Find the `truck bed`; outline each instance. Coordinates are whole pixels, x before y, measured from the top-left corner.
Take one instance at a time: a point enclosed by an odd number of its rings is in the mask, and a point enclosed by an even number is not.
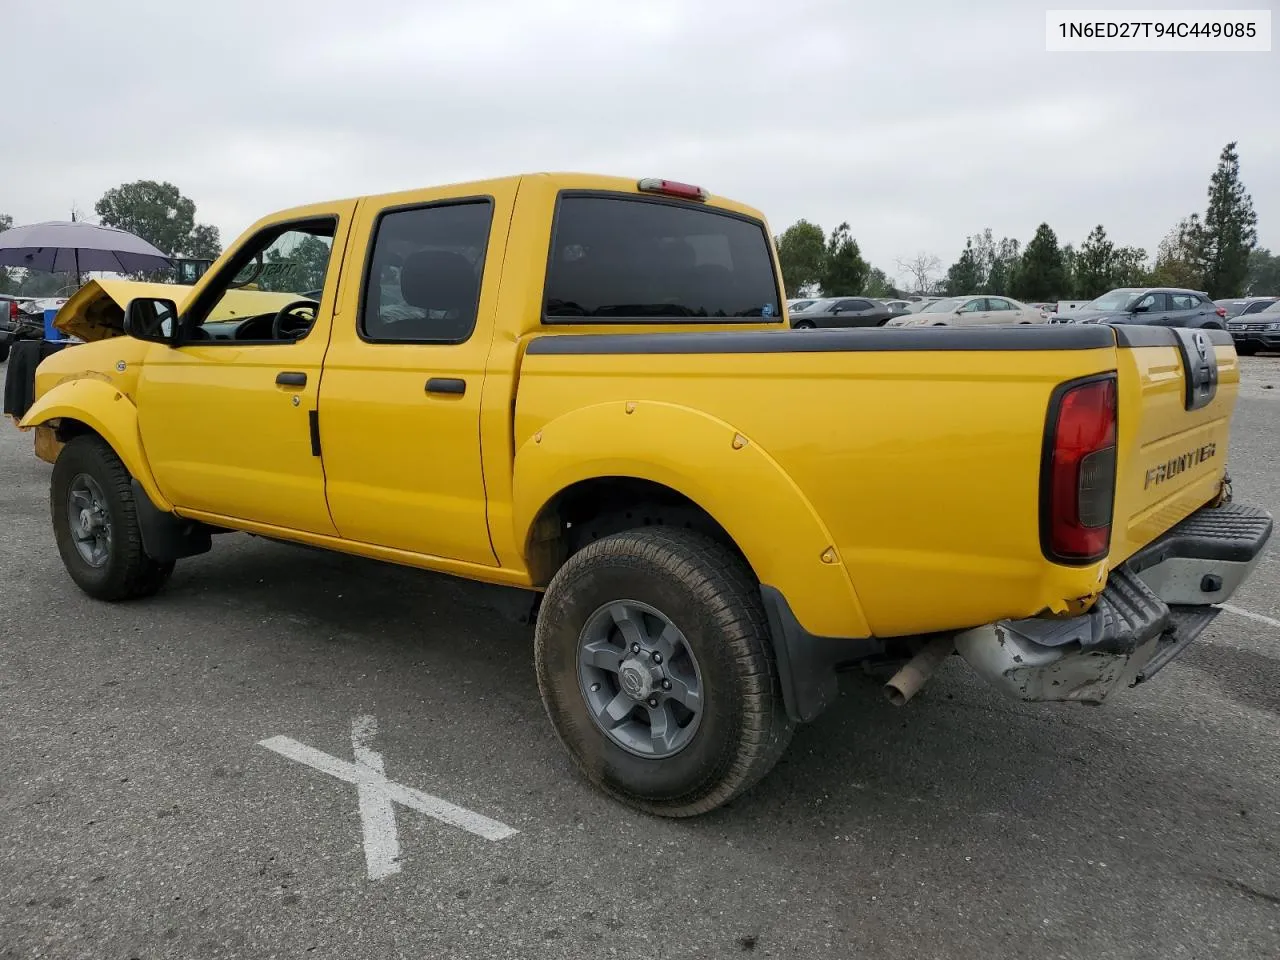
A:
[[[762,451],[806,501],[827,532],[872,636],[910,635],[1070,609],[1097,597],[1114,566],[1214,497],[1222,479],[1238,372],[1226,333],[1211,338],[1219,360],[1216,395],[1197,411],[1184,410],[1184,365],[1172,330],[1047,325],[994,328],[630,334],[575,333],[531,339],[522,363],[514,429],[517,452],[536,433],[583,405],[614,402],[673,405],[720,422]],[[1076,567],[1047,562],[1040,541],[1041,458],[1050,396],[1063,381],[1116,370],[1119,390],[1117,481],[1111,556],[1101,563]],[[769,558],[755,560],[762,583],[797,582],[787,593],[803,626],[816,634],[860,636],[855,614],[846,615],[845,631],[835,634],[831,603],[813,595],[825,571],[815,550],[812,571],[772,569]],[[706,482],[725,487],[743,484],[739,500],[751,503],[750,476],[731,471]],[[667,443],[672,460],[701,456],[674,430]],[[768,502],[752,505],[758,523],[768,523]],[[1155,483],[1147,475],[1161,463],[1169,474]],[[1185,451],[1207,449],[1210,453],[1190,464]]]

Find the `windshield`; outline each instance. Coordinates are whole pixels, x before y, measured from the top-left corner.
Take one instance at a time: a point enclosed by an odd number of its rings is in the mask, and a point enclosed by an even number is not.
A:
[[[1084,310],[1115,311],[1124,309],[1140,291],[1133,288],[1121,288],[1109,292],[1085,305]]]
[[[1269,305],[1265,310],[1259,311],[1258,315],[1265,315],[1272,316],[1280,313],[1280,300],[1277,300]]]
[[[961,298],[950,298],[937,301],[923,308],[919,313],[945,313],[955,311],[965,301]]]

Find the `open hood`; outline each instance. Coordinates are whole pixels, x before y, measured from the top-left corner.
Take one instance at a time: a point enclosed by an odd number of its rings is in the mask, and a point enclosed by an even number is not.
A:
[[[124,308],[130,300],[139,297],[155,297],[173,299],[180,307],[193,287],[179,285],[122,280],[96,279],[87,282],[64,303],[55,317],[54,326],[68,335],[90,342],[122,335]]]
[[[122,335],[124,308],[130,300],[139,297],[164,298],[174,300],[180,312],[194,287],[187,285],[104,279],[89,281],[71,296],[59,310],[54,322],[56,328],[67,334],[89,342]],[[301,297],[297,293],[264,291],[249,287],[225,291],[205,322],[237,320],[256,315],[274,312]]]

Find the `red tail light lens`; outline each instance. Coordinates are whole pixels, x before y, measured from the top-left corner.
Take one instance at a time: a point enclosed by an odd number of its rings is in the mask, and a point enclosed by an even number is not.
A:
[[[1117,407],[1117,381],[1114,373],[1061,385],[1051,399],[1041,471],[1041,542],[1045,556],[1054,562],[1077,565],[1091,564],[1105,557],[1109,551],[1116,480]]]
[[[1227,316],[1227,312],[1225,308],[1221,307],[1218,307],[1215,312],[1219,317],[1224,318]]]
[[[13,321],[17,322],[19,315],[19,311],[17,301],[11,300],[9,302],[9,318]]]

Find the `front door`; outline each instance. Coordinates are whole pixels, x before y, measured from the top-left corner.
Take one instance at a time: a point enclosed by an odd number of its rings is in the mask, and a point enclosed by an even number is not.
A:
[[[480,438],[481,404],[514,189],[503,187],[473,198],[448,197],[444,191],[423,191],[385,199],[386,205],[363,207],[349,257],[365,266],[361,286],[347,288],[334,329],[319,399],[319,428],[332,518],[342,538],[429,556],[496,567],[498,563],[490,541]],[[508,415],[508,405],[494,405]]]
[[[180,509],[267,525],[285,530],[334,535],[336,531],[328,510],[314,421],[322,368],[338,292],[342,256],[355,204],[351,202],[311,207],[285,222],[270,223],[253,232],[216,273],[197,289],[182,316],[183,342],[177,348],[156,344],[148,354],[138,383],[139,422],[144,448],[161,492]]]

